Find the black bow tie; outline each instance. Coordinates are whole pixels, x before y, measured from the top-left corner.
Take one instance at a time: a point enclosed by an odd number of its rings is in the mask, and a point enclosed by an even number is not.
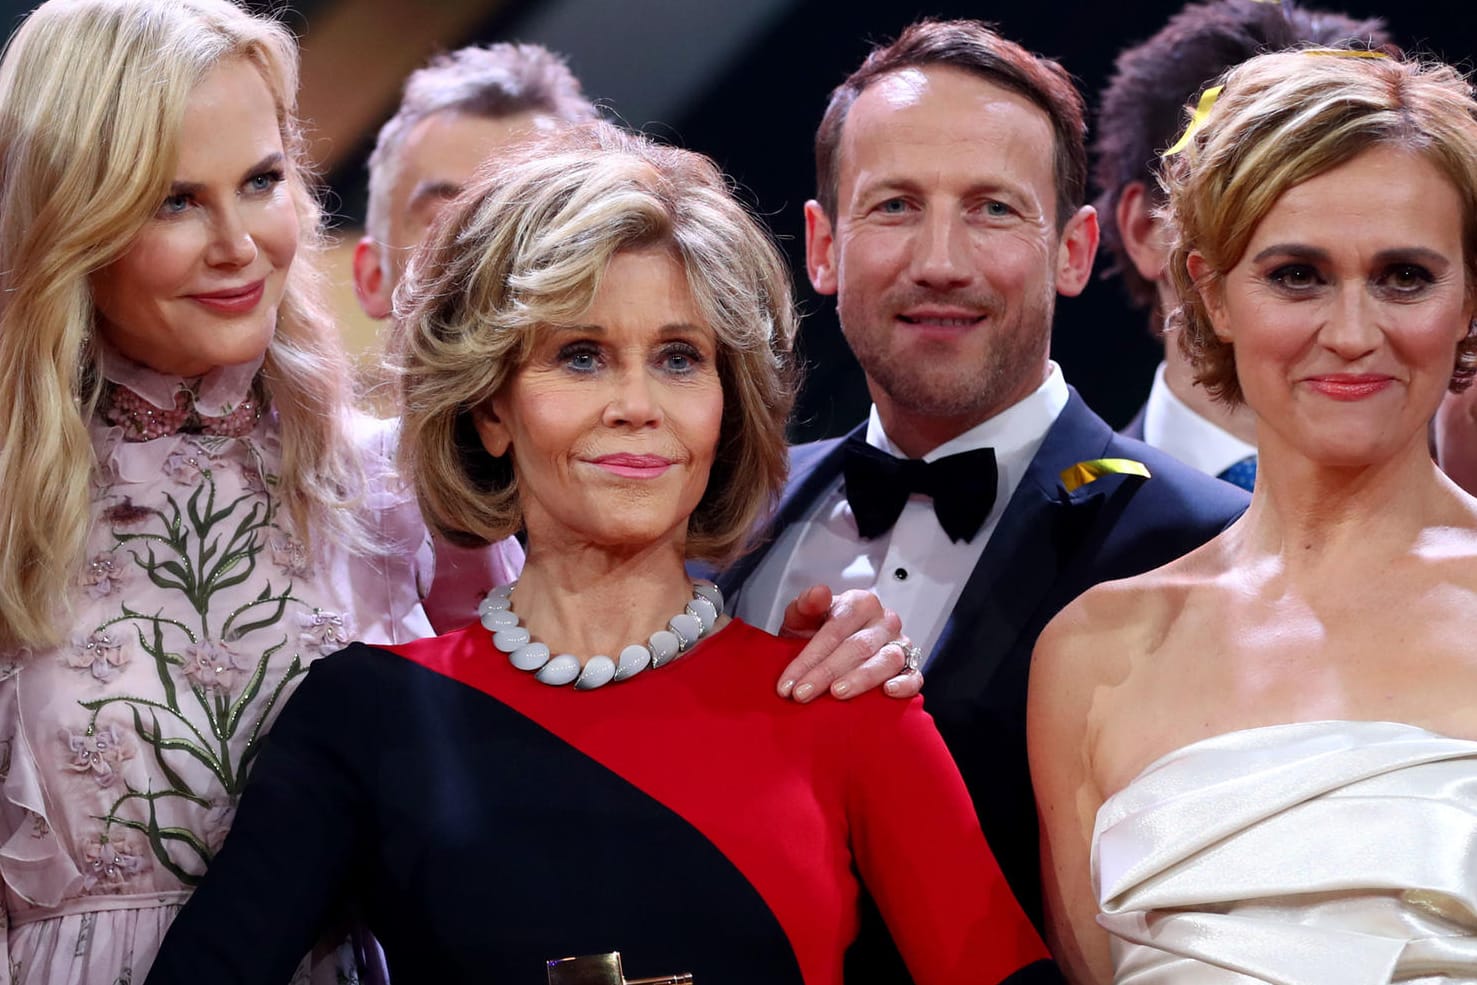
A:
[[[918,459],[898,459],[854,436],[846,442],[843,468],[845,493],[863,538],[872,539],[891,530],[911,494],[917,493],[932,497],[939,524],[954,542],[971,540],[980,529],[995,502],[997,473],[994,451],[988,448],[960,453],[929,462]]]

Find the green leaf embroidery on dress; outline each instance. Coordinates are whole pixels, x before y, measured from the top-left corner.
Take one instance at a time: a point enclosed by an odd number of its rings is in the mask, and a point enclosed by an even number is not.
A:
[[[272,686],[268,687],[273,661],[288,647],[292,632],[284,623],[290,610],[317,611],[295,593],[290,572],[278,588],[269,579],[251,601],[234,606],[215,627],[221,595],[255,577],[270,536],[284,536],[275,523],[277,505],[269,490],[276,480],[262,468],[262,488],[219,502],[215,473],[202,465],[199,484],[183,502],[166,493],[164,509],[128,506],[113,523],[114,551],[129,555],[153,585],[185,603],[149,613],[124,604],[119,615],[100,624],[97,631],[130,627],[140,649],[154,660],[161,696],[119,695],[79,702],[91,712],[87,734],[93,733],[105,708],[124,707],[139,742],[149,750],[165,789],[126,789],[102,816],[104,840],[115,827],[136,831],[146,838],[157,861],[187,886],[197,885],[214,852],[198,832],[159,821],[159,805],[180,800],[202,809],[234,809],[263,731],[289,686],[306,671],[301,653],[292,653]],[[220,790],[196,789],[180,767],[189,760],[203,766]]]

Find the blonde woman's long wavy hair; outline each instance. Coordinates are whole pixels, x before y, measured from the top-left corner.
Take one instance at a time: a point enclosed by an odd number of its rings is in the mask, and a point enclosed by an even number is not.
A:
[[[287,156],[288,183],[300,218],[301,242],[290,272],[261,376],[282,433],[281,475],[277,489],[293,530],[301,539],[365,546],[369,536],[348,506],[358,497],[363,480],[347,432],[351,392],[347,362],[320,294],[321,214],[303,164],[303,143],[296,116],[297,46],[290,32],[276,21],[253,16],[228,0],[50,0],[34,10],[8,43],[0,67],[0,647],[42,647],[64,638],[71,584],[81,566],[90,524],[90,496],[96,461],[86,426],[102,390],[93,333],[92,274],[123,255],[167,194],[179,155],[175,140],[191,90],[213,67],[228,58],[244,58],[260,71],[274,98]]]

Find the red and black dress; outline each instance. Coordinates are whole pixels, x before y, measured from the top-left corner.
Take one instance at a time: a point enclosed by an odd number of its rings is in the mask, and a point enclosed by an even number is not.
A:
[[[271,730],[225,846],[167,938],[147,983],[283,983],[327,922],[353,908],[384,945],[395,985],[542,985],[548,959],[619,950],[631,978],[690,972],[699,985],[838,985],[844,953],[857,933],[859,878],[875,899],[916,983],[927,985],[1058,980],[1039,939],[1015,901],[986,846],[965,788],[921,704],[871,694],[802,706],[776,698],[772,686],[799,646],[735,621],[676,662],[590,693],[546,686],[510,665],[480,626],[390,649],[356,645],[316,663]]]

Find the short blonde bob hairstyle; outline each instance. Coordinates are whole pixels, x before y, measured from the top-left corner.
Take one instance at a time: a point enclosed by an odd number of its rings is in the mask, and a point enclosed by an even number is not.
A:
[[[495,157],[441,219],[413,258],[398,293],[390,362],[399,377],[402,419],[400,455],[403,474],[412,477],[427,524],[453,542],[475,546],[507,537],[523,525],[511,452],[495,459],[484,450],[471,418],[523,365],[545,327],[576,323],[592,301],[611,258],[625,250],[667,247],[682,266],[699,309],[716,335],[724,405],[717,451],[705,494],[687,523],[687,557],[721,563],[735,558],[783,488],[788,462],[785,432],[795,381],[791,352],[796,323],[788,268],[765,228],[732,194],[724,177],[709,159],[599,122],[569,127]]]
[[[272,95],[286,155],[286,180],[299,220],[299,241],[260,378],[282,431],[282,458],[277,492],[296,535],[310,543],[370,547],[372,539],[353,509],[362,487],[362,472],[346,426],[353,393],[348,364],[321,293],[321,215],[306,168],[296,108],[298,49],[291,32],[272,18],[255,16],[230,0],[50,0],[35,9],[10,39],[0,65],[0,646],[55,644],[66,635],[67,606],[89,531],[95,457],[86,426],[102,391],[91,276],[124,254],[168,194],[178,161],[177,135],[192,90],[213,68],[230,59],[243,59],[258,70]]]
[[[1168,322],[1194,367],[1196,379],[1214,396],[1234,406],[1242,401],[1232,345],[1215,337],[1203,294],[1220,289],[1228,272],[1240,261],[1257,226],[1287,189],[1349,161],[1371,148],[1389,146],[1421,154],[1445,174],[1461,197],[1465,278],[1469,298],[1477,291],[1477,107],[1470,84],[1455,69],[1440,63],[1404,59],[1395,53],[1375,58],[1347,52],[1315,48],[1257,56],[1224,74],[1223,91],[1185,150],[1166,158],[1162,176],[1168,200],[1163,214],[1173,239],[1168,267],[1181,303]],[[1458,392],[1471,384],[1477,365],[1476,325],[1456,349],[1450,389]],[[1196,284],[1186,269],[1187,258],[1198,251],[1212,271]]]

